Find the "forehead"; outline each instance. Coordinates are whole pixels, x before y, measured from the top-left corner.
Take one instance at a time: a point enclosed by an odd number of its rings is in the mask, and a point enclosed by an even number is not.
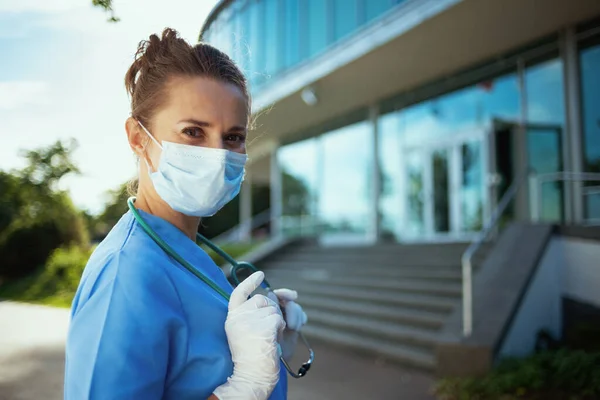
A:
[[[168,101],[163,111],[175,117],[183,115],[187,118],[192,118],[215,123],[229,121],[230,123],[245,124],[248,118],[247,101],[242,92],[238,87],[232,84],[204,77],[178,77],[170,80],[167,86]]]

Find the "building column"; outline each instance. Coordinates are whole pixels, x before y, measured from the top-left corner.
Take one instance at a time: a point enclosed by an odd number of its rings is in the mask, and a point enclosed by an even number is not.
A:
[[[247,169],[244,182],[241,188],[239,200],[240,232],[239,240],[244,242],[251,241],[252,225],[252,210],[253,206],[252,197],[252,174]]]
[[[379,113],[379,105],[372,105],[369,109],[369,119],[371,128],[372,142],[371,152],[373,161],[371,171],[371,197],[368,240],[375,242],[379,240],[381,228],[380,225],[380,212],[379,207],[382,182],[379,149],[379,127],[378,123]]]
[[[279,147],[278,143],[275,144],[271,150],[270,159],[270,200],[271,222],[271,237],[276,238],[282,236],[282,226],[281,226],[283,211],[283,207],[282,176],[277,157],[277,151]]]
[[[561,32],[561,56],[563,63],[564,82],[565,88],[564,92],[566,112],[566,128],[563,134],[563,157],[565,170],[574,173],[581,173],[583,169],[583,150],[582,139],[580,77],[579,58],[575,30],[572,26]],[[570,210],[566,209],[567,223],[581,223],[584,219],[583,189],[582,181],[574,181],[572,182],[564,182],[564,189],[570,202],[565,201],[565,208],[570,204]]]

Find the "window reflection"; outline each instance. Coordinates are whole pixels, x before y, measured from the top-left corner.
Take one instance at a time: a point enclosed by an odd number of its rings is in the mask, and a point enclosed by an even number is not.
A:
[[[365,11],[367,22],[378,17],[386,11],[391,8],[392,4],[390,0],[365,0]]]
[[[305,59],[316,56],[332,43],[348,37],[360,27],[382,15],[406,0],[253,0],[243,1],[234,2],[217,17],[204,34],[204,40],[221,49],[231,56],[246,73],[253,87],[259,86],[266,81],[269,74],[273,74],[293,67]]]
[[[563,90],[563,75],[562,64],[560,60],[554,59],[527,69],[525,76],[527,95],[528,124],[526,133],[527,137],[527,151],[529,162],[529,167],[534,169],[538,175],[562,171],[562,149],[561,142],[565,116]],[[562,220],[563,200],[563,184],[559,182],[547,183],[542,189],[540,217],[547,221],[558,221]]]
[[[311,139],[285,146],[278,150],[277,157],[280,167],[282,183],[282,213],[284,217],[283,229],[286,234],[297,235],[303,233],[303,223],[307,216],[314,215],[318,189],[318,139]]]
[[[284,40],[285,46],[284,45],[285,53],[285,67],[291,67],[300,61],[300,42],[299,31],[300,23],[299,25],[300,11],[300,0],[284,0],[285,24]]]
[[[433,171],[433,191],[434,223],[435,231],[439,233],[449,232],[450,228],[450,196],[448,152],[448,149],[434,150],[432,155]]]
[[[357,0],[333,0],[334,20],[334,39],[337,40],[343,38],[354,30],[358,22],[358,4]]]
[[[480,141],[471,141],[461,145],[461,159],[462,163],[461,174],[462,182],[460,190],[461,224],[461,230],[466,232],[482,230],[483,222],[484,183],[482,173],[483,173],[482,150],[482,145]]]
[[[379,207],[381,230],[386,235],[391,234],[399,238],[402,233],[402,219],[401,215],[403,196],[399,172],[401,168],[400,145],[399,135],[400,129],[400,115],[397,113],[390,113],[379,118],[378,141],[379,164],[381,173],[380,203]]]
[[[582,50],[580,56],[581,80],[582,106],[584,144],[584,167],[587,172],[600,173],[600,72],[600,45],[599,45]],[[585,195],[585,204],[586,218],[596,223],[600,222],[600,192],[596,191]],[[589,182],[589,185],[597,186],[599,182]]]
[[[368,123],[362,122],[323,135],[321,142],[323,154],[322,185],[320,189],[319,208],[319,216],[326,232],[365,233],[368,227],[368,222],[371,184],[372,158],[371,154],[372,140],[371,130]]]
[[[435,140],[436,138],[445,137],[456,133],[488,128],[493,120],[498,119],[517,120],[520,112],[519,101],[519,92],[516,76],[513,74],[499,78],[460,90],[410,107],[402,112],[406,125],[403,134],[403,142],[408,145],[416,145]]]
[[[264,78],[265,47],[263,42],[265,38],[263,33],[264,21],[263,17],[264,15],[263,11],[264,1],[254,1],[249,3],[250,11],[250,27],[248,31],[249,52],[250,60],[250,69],[248,77],[252,86],[261,83]]]
[[[582,108],[583,112],[584,148],[584,154],[586,171],[591,172],[600,172],[600,72],[600,45],[582,50],[580,58],[581,70],[581,89],[583,100]]]
[[[307,20],[308,24],[307,28],[308,42],[308,56],[311,57],[317,54],[326,47],[328,40],[328,36],[327,32],[329,27],[327,19],[327,8],[328,2],[321,0],[306,0]]]
[[[281,36],[281,12],[280,1],[266,0],[265,3],[265,22],[264,26],[265,38],[265,72],[268,74],[274,74],[279,70],[282,64],[281,56],[281,48],[280,44]]]

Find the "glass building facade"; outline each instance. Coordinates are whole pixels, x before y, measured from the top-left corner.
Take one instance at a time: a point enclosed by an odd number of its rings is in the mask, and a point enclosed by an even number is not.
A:
[[[240,0],[230,2],[205,29],[201,39],[223,50],[233,58],[248,76],[252,90],[256,90],[276,76],[327,51],[327,49],[390,12],[406,0]]]
[[[400,241],[467,238],[480,231],[507,189],[524,171],[544,175],[577,169],[582,172],[600,173],[600,25],[600,21],[574,29],[575,60],[564,51],[566,39],[558,33],[508,53],[504,56],[466,68],[445,82],[429,82],[421,88],[379,100],[374,114],[362,109],[359,114],[371,117],[345,124],[326,124],[329,128],[320,130],[311,125],[311,135],[297,134],[303,140],[284,139],[275,156],[281,178],[281,215],[283,232],[296,235],[346,235],[361,237],[384,235]],[[230,2],[208,26],[203,38],[232,55],[249,74],[255,92],[282,73],[306,63],[375,21],[393,13],[404,2],[399,0],[248,0]],[[582,218],[587,223],[600,223],[600,180],[581,183],[581,199],[576,199],[571,182],[548,182],[540,187],[536,205],[531,202],[534,187],[525,185],[523,201],[512,204],[507,217],[515,219],[537,207],[540,220],[557,223],[573,221],[577,201],[581,201]],[[569,111],[566,105],[573,93],[577,96],[578,109]],[[579,150],[572,144],[574,135],[582,136]],[[580,133],[573,130],[573,118],[580,122]]]

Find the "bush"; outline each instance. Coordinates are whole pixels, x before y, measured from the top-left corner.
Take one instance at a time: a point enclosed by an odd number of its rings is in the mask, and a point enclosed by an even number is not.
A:
[[[525,359],[512,359],[503,361],[494,371],[484,378],[460,378],[443,380],[436,386],[436,393],[442,400],[495,400],[524,399],[594,399],[600,398],[600,353],[591,353],[564,349],[557,351],[539,353]]]
[[[89,247],[72,246],[67,248],[59,248],[53,251],[45,267],[40,269],[34,274],[18,281],[0,287],[0,297],[8,298],[19,301],[41,303],[69,307],[76,291],[83,271],[92,251]]]
[[[57,193],[41,201],[33,201],[21,208],[11,222],[0,234],[0,277],[11,279],[23,277],[31,273],[45,264],[53,250],[61,246],[82,245],[87,245],[88,237],[83,218],[75,208],[67,195],[63,193]]]

